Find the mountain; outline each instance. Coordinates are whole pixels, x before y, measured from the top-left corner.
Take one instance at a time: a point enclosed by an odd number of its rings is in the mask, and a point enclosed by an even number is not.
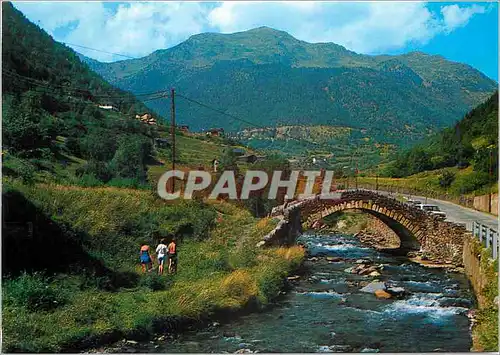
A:
[[[395,161],[386,168],[385,174],[394,177],[407,176],[429,170],[433,170],[448,167],[455,167],[464,168],[470,165],[475,173],[474,180],[470,182],[471,190],[487,183],[497,181],[498,172],[498,90],[492,96],[469,112],[452,127],[443,130],[437,134],[425,140],[416,146],[399,154]]]
[[[55,41],[46,33],[28,20],[11,3],[3,2],[2,7],[2,139],[4,158],[3,170],[5,174],[26,176],[27,171],[44,169],[50,172],[56,168],[52,165],[84,160],[85,164],[78,175],[90,176],[105,181],[115,178],[145,179],[145,161],[149,155],[152,139],[157,135],[156,128],[142,123],[135,119],[135,113],[151,111],[132,94],[113,87],[81,61],[73,50]]]
[[[174,86],[180,94],[254,123],[259,126],[298,125],[332,125],[366,129],[380,141],[405,143],[417,140],[453,123],[460,117],[489,96],[495,89],[497,84],[477,70],[467,65],[446,60],[442,57],[418,52],[392,56],[386,55],[371,56],[358,54],[333,43],[309,43],[301,41],[282,31],[263,27],[232,34],[206,33],[196,35],[174,47],[157,51],[143,58],[109,63],[102,63],[82,57],[92,69],[120,88],[136,92],[167,89]],[[180,97],[176,103],[178,109],[177,120],[195,129],[205,129],[219,126],[234,131],[250,128],[249,124],[229,118]],[[147,104],[162,114],[167,114],[169,108],[162,103]]]

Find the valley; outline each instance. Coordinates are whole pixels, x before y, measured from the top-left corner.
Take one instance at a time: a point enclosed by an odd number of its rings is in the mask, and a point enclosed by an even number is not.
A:
[[[11,353],[116,352],[180,353],[195,352],[246,353],[269,352],[452,352],[498,351],[498,226],[494,217],[498,211],[498,134],[498,83],[471,65],[411,48],[386,54],[361,54],[333,42],[309,43],[281,30],[259,25],[240,32],[201,28],[170,46],[154,41],[154,51],[140,58],[114,52],[117,44],[148,46],[143,30],[167,13],[154,34],[171,35],[170,21],[191,22],[177,13],[185,5],[148,3],[65,3],[64,11],[54,11],[56,3],[30,3],[36,11],[49,11],[38,21],[19,3],[2,2],[2,351]],[[122,37],[106,36],[107,47],[100,49],[61,41],[61,33],[83,31],[95,41],[110,29]],[[77,52],[71,46],[78,47],[128,59],[102,62]],[[443,207],[438,217],[407,199],[412,196]],[[173,169],[185,175],[182,179],[162,179]],[[332,173],[333,182],[322,191],[326,173]],[[209,194],[216,180],[221,182],[220,194]],[[195,9],[224,4],[188,3]],[[246,182],[252,186],[246,199],[241,193]],[[167,199],[162,191],[179,195],[178,199]],[[101,29],[87,21],[106,22]],[[312,182],[306,172],[319,172]],[[161,14],[148,11],[162,5]],[[247,172],[260,173],[247,181]],[[214,182],[204,185],[206,175]],[[188,173],[200,174],[191,180]]]

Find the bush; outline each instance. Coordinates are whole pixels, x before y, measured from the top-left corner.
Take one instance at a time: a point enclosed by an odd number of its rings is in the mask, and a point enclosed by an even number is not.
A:
[[[260,276],[258,279],[258,284],[259,292],[261,300],[264,304],[268,303],[277,297],[283,287],[284,283],[284,277],[274,270],[267,268],[260,274]]]
[[[95,177],[99,180],[105,182],[109,181],[113,175],[105,163],[100,161],[94,160],[89,160],[87,163],[77,169],[76,173],[78,176],[87,175],[91,175]]]
[[[97,178],[92,174],[83,174],[77,181],[77,185],[84,187],[98,187],[103,185],[103,182]]]
[[[439,185],[444,188],[446,188],[450,187],[455,178],[455,174],[453,172],[446,170],[446,172],[445,170],[441,176],[440,174],[439,181]]]
[[[120,188],[133,188],[138,189],[140,188],[147,189],[151,187],[145,183],[142,182],[135,178],[114,178],[107,182],[108,187],[109,186]]]
[[[157,274],[153,272],[152,272],[145,275],[140,279],[139,284],[142,287],[147,288],[153,291],[165,290],[166,288],[170,286],[172,282],[172,278],[168,278],[167,276],[162,276]],[[165,267],[164,272],[166,269]]]
[[[31,162],[15,157],[11,155],[7,155],[4,159],[4,164],[2,170],[3,174],[17,177],[21,178],[24,183],[30,183],[34,181],[36,170],[35,166]]]
[[[4,291],[6,303],[25,308],[30,311],[50,310],[58,307],[66,303],[67,299],[65,293],[61,290],[50,284],[48,280],[39,273],[29,274],[25,273],[16,279],[6,282]]]
[[[487,173],[481,172],[472,172],[472,173],[465,175],[458,176],[453,182],[451,186],[452,191],[458,194],[466,194],[474,191],[479,189],[488,183],[489,177]]]

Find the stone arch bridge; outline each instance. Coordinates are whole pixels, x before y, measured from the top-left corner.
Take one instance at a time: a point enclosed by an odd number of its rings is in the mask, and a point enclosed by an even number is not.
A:
[[[273,245],[293,244],[302,231],[311,228],[314,222],[334,213],[350,210],[360,210],[370,214],[383,222],[396,233],[400,240],[399,252],[404,253],[415,250],[420,250],[431,260],[438,263],[452,263],[459,266],[462,262],[462,253],[464,237],[468,233],[464,226],[450,222],[443,221],[417,208],[376,192],[368,190],[348,190],[334,193],[332,198],[320,200],[319,195],[299,201],[293,202],[285,208],[277,208],[271,215],[281,219],[275,229],[265,236],[258,246]]]

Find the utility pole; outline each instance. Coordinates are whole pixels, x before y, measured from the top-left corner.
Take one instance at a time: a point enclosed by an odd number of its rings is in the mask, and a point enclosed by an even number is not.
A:
[[[355,175],[356,173],[355,177],[355,181],[356,191],[358,188],[358,156],[356,159],[356,168]]]
[[[491,209],[492,193],[492,163],[493,151],[491,147],[490,146],[489,153],[489,187],[488,208],[488,212],[491,213]]]
[[[175,157],[176,153],[175,138],[175,90],[173,87],[171,90],[171,131],[172,161],[172,171],[176,170],[175,169]],[[175,189],[175,177],[172,177],[171,192],[172,193],[174,193]]]

